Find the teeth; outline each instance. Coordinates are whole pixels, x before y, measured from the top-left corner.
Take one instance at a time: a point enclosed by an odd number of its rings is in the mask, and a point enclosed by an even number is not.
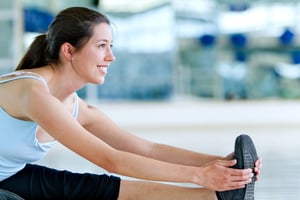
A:
[[[107,73],[107,67],[105,66],[98,66],[102,72]]]

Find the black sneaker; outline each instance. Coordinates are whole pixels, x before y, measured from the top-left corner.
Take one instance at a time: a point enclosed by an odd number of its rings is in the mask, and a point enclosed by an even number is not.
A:
[[[237,164],[232,168],[241,169],[245,169],[250,168],[254,170],[255,162],[258,158],[257,156],[256,149],[252,140],[248,135],[243,134],[237,137],[235,142],[234,157],[237,161]],[[254,200],[254,186],[256,177],[254,176],[253,175],[252,181],[248,184],[247,184],[245,188],[221,192],[216,192],[217,196],[219,200]]]
[[[25,200],[16,194],[6,190],[0,189],[0,200]]]

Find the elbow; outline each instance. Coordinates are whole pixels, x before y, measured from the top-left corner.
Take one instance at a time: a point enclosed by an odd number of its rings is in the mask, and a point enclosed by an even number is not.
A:
[[[110,173],[120,174],[121,173],[122,165],[122,152],[118,150],[114,150],[107,158],[101,161],[100,162],[99,166],[104,168],[104,169]]]
[[[106,164],[108,165],[104,167],[107,172],[116,174],[120,174],[119,168],[118,168],[117,164],[112,163],[108,163],[110,164]]]

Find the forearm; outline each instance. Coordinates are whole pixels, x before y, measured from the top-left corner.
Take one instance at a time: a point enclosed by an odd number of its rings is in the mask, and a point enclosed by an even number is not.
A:
[[[197,166],[201,166],[204,164],[217,159],[224,159],[224,157],[220,156],[204,154],[189,150],[172,146],[156,143],[154,145],[153,143],[152,151],[148,153],[150,154],[148,156],[152,158],[168,162],[180,164],[184,165]]]
[[[155,159],[149,158],[126,152],[116,150],[113,159],[114,163],[111,163],[113,167],[111,172],[135,178],[154,181],[172,182],[189,183],[200,185],[208,189],[219,191],[237,189],[245,186],[249,181],[252,176],[250,169],[241,170],[228,168],[229,166],[233,166],[234,162],[231,160],[219,160],[211,162],[210,164],[199,167],[183,165],[160,161]]]
[[[175,182],[195,183],[199,183],[199,176],[201,176],[201,168],[194,167],[192,166],[188,166],[166,162],[134,154],[126,152],[121,151],[117,151],[113,158],[113,163],[111,163],[112,168],[110,168],[110,171],[118,174],[136,178],[141,179],[158,181]]]

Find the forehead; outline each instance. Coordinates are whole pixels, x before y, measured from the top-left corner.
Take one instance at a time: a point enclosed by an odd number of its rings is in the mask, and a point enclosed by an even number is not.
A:
[[[100,24],[95,25],[93,29],[93,37],[92,35],[91,40],[106,40],[111,42],[112,40],[112,33],[111,28],[108,24],[104,23],[100,23]]]

